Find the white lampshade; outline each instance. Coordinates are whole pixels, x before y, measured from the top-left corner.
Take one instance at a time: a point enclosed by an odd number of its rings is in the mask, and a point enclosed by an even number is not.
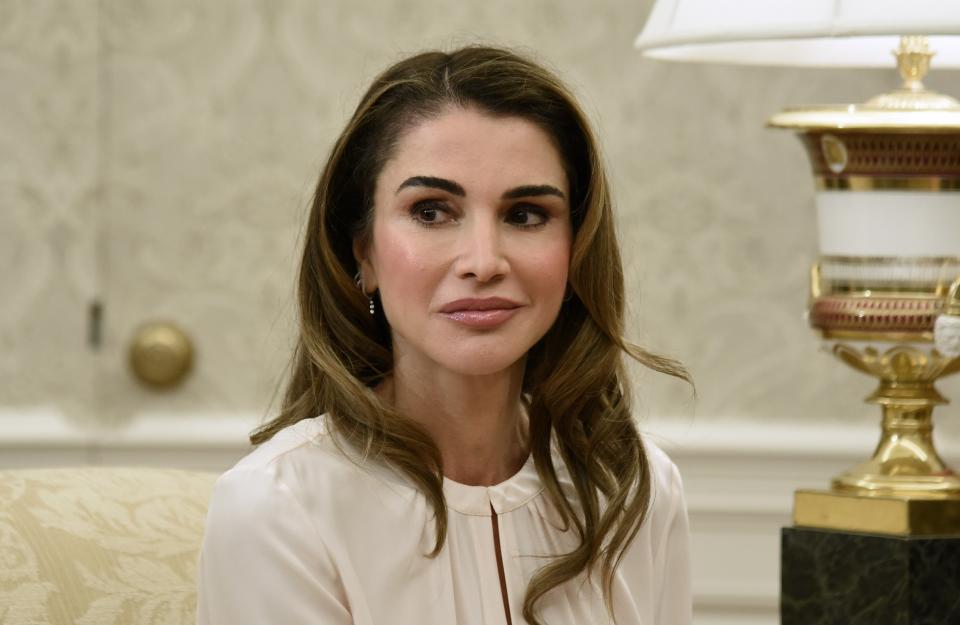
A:
[[[924,35],[929,37],[930,48],[937,53],[932,62],[937,69],[960,67],[960,3],[956,0],[657,0],[645,26],[634,45],[651,57],[672,60],[768,65],[858,67],[895,67],[892,51],[896,49],[901,35]]]

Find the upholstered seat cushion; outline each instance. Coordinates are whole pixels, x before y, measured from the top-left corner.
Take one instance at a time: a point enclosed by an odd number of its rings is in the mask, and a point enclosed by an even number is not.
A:
[[[217,474],[163,469],[135,468],[78,468],[0,471],[0,625],[184,625],[194,623],[196,606],[195,573],[207,505]]]

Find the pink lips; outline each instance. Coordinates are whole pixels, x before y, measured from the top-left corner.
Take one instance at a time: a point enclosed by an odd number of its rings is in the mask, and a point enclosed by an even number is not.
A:
[[[522,305],[508,299],[493,297],[480,299],[469,298],[456,300],[445,305],[438,311],[447,318],[464,325],[476,328],[490,328],[495,327],[509,320]]]

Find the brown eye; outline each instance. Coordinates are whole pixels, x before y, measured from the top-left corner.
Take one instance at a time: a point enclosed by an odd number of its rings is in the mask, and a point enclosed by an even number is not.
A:
[[[529,228],[540,226],[545,224],[547,220],[546,214],[541,210],[535,207],[526,205],[513,207],[507,216],[507,222],[520,227]]]
[[[417,222],[425,226],[430,226],[442,224],[449,220],[449,212],[446,206],[441,202],[430,200],[415,203],[411,209],[411,217]]]

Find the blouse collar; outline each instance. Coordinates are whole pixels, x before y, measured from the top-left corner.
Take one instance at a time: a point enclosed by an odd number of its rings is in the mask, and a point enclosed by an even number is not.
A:
[[[472,486],[463,484],[444,477],[443,482],[444,495],[449,508],[462,514],[482,516],[492,516],[491,506],[497,514],[507,513],[524,505],[538,495],[543,488],[531,453],[524,464],[518,472],[503,482],[492,486]]]

